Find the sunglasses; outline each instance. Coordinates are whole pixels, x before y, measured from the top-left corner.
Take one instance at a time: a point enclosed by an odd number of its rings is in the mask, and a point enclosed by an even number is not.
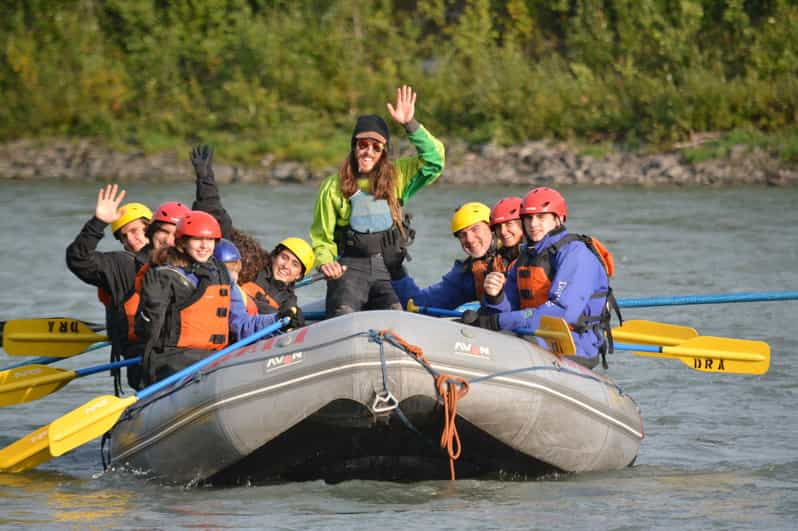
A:
[[[370,147],[372,151],[378,154],[384,150],[384,145],[379,142],[367,139],[358,139],[356,145],[359,150],[365,150]]]

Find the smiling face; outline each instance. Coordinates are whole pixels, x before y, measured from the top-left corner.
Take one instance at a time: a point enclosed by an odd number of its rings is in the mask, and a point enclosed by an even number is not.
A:
[[[523,226],[521,220],[517,219],[498,224],[494,229],[501,242],[502,246],[506,248],[516,247],[523,240]]]
[[[154,249],[159,249],[165,247],[173,247],[175,242],[174,237],[176,225],[168,223],[159,222],[157,226],[152,233],[152,242]]]
[[[303,271],[303,266],[299,259],[291,252],[287,249],[283,249],[273,258],[272,265],[272,273],[274,278],[285,283],[292,283],[302,278]]]
[[[358,165],[358,171],[361,173],[368,173],[373,170],[382,156],[385,150],[385,145],[377,140],[366,138],[358,138],[355,143],[355,153]]]
[[[150,242],[145,233],[146,233],[147,224],[145,220],[139,218],[126,224],[118,230],[118,236],[124,248],[129,251],[136,253],[142,248]]]
[[[492,234],[489,225],[484,222],[477,222],[457,232],[456,236],[460,242],[463,249],[468,255],[474,258],[480,258],[486,254],[490,248],[492,240]]]
[[[215,246],[215,239],[211,238],[202,238],[188,237],[185,246],[185,251],[194,261],[201,263],[205,263],[213,254]]]
[[[525,230],[532,242],[536,243],[542,240],[547,234],[561,225],[560,218],[554,214],[550,213],[541,213],[537,214],[526,215],[522,217]]]

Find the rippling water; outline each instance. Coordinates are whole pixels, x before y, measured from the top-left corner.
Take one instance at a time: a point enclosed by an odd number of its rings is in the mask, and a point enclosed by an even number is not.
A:
[[[795,414],[798,350],[793,339],[798,301],[629,309],[624,316],[694,326],[704,335],[762,339],[772,346],[771,370],[765,376],[719,375],[696,372],[674,360],[649,359],[618,352],[610,358],[610,373],[641,406],[647,434],[635,466],[618,472],[575,475],[530,482],[466,481],[405,484],[352,481],[330,486],[321,482],[227,489],[170,487],[123,472],[102,473],[97,443],[91,443],[23,475],[0,475],[0,526],[169,528],[176,527],[225,528],[484,528],[793,528],[798,514],[798,425]],[[598,235],[614,252],[619,268],[613,285],[619,298],[798,289],[798,190],[760,188],[710,189],[564,188],[570,211],[569,229]],[[91,289],[74,278],[64,267],[64,249],[93,211],[97,186],[85,184],[1,182],[0,205],[4,228],[0,237],[0,319],[62,315],[102,322],[103,313]],[[460,251],[448,231],[448,219],[455,206],[468,200],[493,201],[526,189],[489,187],[473,189],[439,187],[421,192],[411,203],[418,235],[409,268],[421,285],[436,281]],[[307,234],[316,190],[304,187],[270,188],[238,185],[225,187],[222,195],[238,226],[255,234],[268,246],[289,235]],[[4,408],[0,445],[8,444],[97,395],[111,391],[110,379],[99,375],[75,380],[58,392],[36,402]],[[169,199],[192,201],[193,185],[128,186],[129,198],[153,205]],[[58,366],[76,368],[106,361],[107,352],[100,351],[66,361]],[[324,286],[303,287],[303,301],[323,296]],[[116,242],[108,236],[101,248],[116,249]]]

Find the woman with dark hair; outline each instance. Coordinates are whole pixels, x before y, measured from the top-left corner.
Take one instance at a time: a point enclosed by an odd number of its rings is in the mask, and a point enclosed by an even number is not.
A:
[[[359,116],[351,138],[350,152],[338,174],[329,176],[321,185],[314,211],[314,217],[310,232],[316,262],[327,279],[326,314],[332,316],[368,309],[402,309],[391,286],[390,277],[383,260],[383,253],[403,254],[412,239],[412,231],[406,223],[402,207],[419,190],[435,181],[444,169],[444,146],[414,119],[416,95],[409,85],[397,89],[396,105],[387,104],[388,110],[394,120],[404,128],[418,155],[391,161],[389,154],[390,134],[386,121],[376,115]]]

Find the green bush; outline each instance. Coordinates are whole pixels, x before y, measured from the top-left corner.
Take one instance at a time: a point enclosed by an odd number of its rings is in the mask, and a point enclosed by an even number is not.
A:
[[[509,144],[531,139],[554,138],[588,143],[667,147],[699,131],[760,131],[773,140],[798,121],[798,5],[788,0],[385,0],[367,3],[353,0],[181,0],[163,1],[17,0],[6,3],[0,52],[0,140],[56,136],[99,137],[114,145],[159,150],[199,141],[213,141],[222,157],[255,163],[265,156],[306,161],[315,166],[339,163],[356,115],[375,112],[388,116],[385,107],[399,84],[411,83],[419,93],[417,117],[439,136],[461,138],[470,143],[493,142]],[[794,141],[775,142],[784,156],[795,159]]]

